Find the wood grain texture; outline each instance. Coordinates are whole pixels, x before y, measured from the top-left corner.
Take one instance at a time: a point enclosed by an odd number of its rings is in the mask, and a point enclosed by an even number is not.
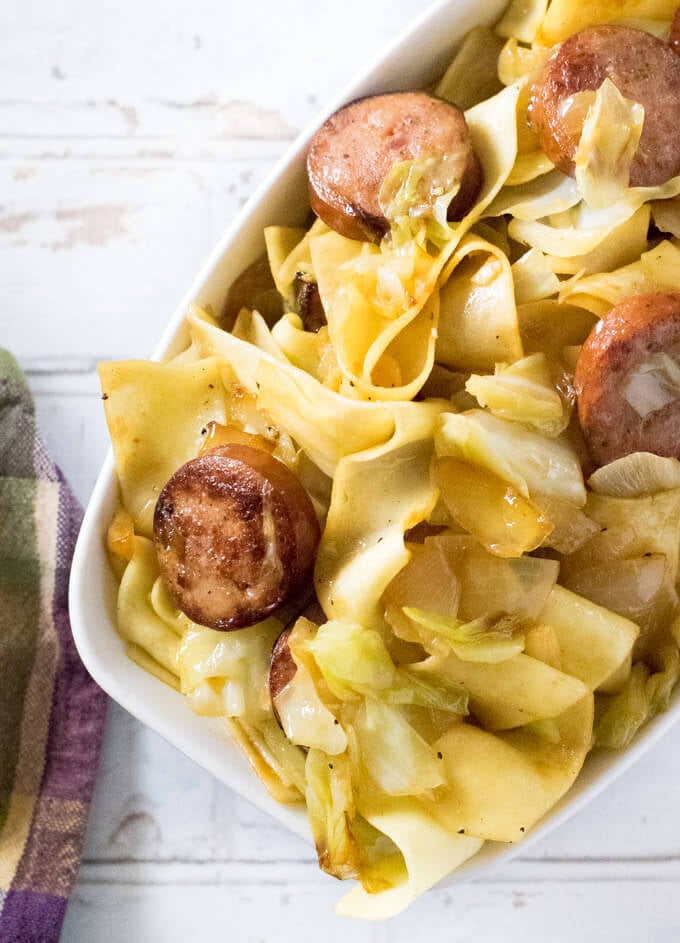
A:
[[[251,4],[169,0],[163,4],[75,0],[5,0],[0,9],[0,343],[18,353],[35,393],[39,420],[52,452],[85,502],[108,446],[96,374],[97,359],[146,356],[204,257],[252,190],[300,129],[376,50],[422,8],[422,0],[345,0],[341,7],[312,0],[264,0]],[[664,943],[680,939],[680,821],[675,793],[680,773],[680,729],[670,734],[615,786],[528,854],[482,882],[435,892],[387,925],[352,924],[331,916],[341,886],[318,872],[312,850],[237,797],[113,704],[80,877],[62,936],[67,943],[210,940],[343,942],[423,941],[440,932],[451,943],[546,940],[555,943],[653,940]]]
[[[402,939],[414,943],[429,943],[435,934],[450,943],[524,943],[541,940],[564,943],[587,939],[588,943],[637,943],[639,939],[676,943],[680,929],[680,907],[668,881],[600,880],[594,894],[587,882],[555,879],[542,882],[515,880],[503,884],[471,885],[452,891],[436,891],[417,902],[405,915],[380,925],[361,923],[329,915],[339,892],[327,883],[322,889],[299,882],[295,876],[283,886],[255,880],[232,885],[225,894],[222,877],[213,885],[142,886],[134,885],[80,885],[72,902],[65,926],[64,940],[104,939],[108,941],[194,939],[233,939],[243,943],[316,943],[320,938],[331,943],[345,943],[349,937],[357,943],[385,943]],[[644,920],[644,936],[640,936],[640,921]]]

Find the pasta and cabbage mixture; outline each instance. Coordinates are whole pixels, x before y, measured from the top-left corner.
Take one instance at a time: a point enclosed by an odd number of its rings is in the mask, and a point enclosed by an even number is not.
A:
[[[398,160],[380,186],[380,212],[338,222],[323,209],[308,230],[273,226],[265,230],[266,254],[233,285],[222,313],[190,307],[187,350],[165,363],[129,361],[101,365],[101,379],[120,488],[120,504],[106,538],[118,580],[118,627],[131,659],[185,696],[196,713],[222,719],[272,796],[284,803],[305,803],[322,869],[358,881],[338,906],[345,915],[392,916],[489,842],[519,842],[573,784],[590,750],[626,747],[644,722],[666,708],[680,672],[678,582],[680,471],[678,437],[655,449],[643,438],[617,450],[630,412],[644,434],[669,437],[653,423],[675,410],[680,388],[680,339],[670,335],[628,374],[603,435],[596,422],[623,354],[585,361],[587,345],[599,345],[620,306],[680,291],[680,165],[664,180],[633,173],[647,110],[601,73],[595,88],[571,90],[556,110],[575,140],[566,164],[541,142],[551,115],[536,89],[566,42],[599,40],[615,25],[677,56],[672,40],[674,5],[666,0],[515,0],[494,28],[473,28],[430,97],[459,107],[479,180],[456,219],[447,212],[463,186],[461,161],[437,154]],[[205,481],[240,462],[264,487],[257,500],[230,479],[223,518],[243,562],[236,587],[240,606],[200,622],[223,588],[213,578],[229,551],[208,545],[222,511],[220,487],[207,496]],[[248,571],[262,538],[266,577],[289,587],[257,604]],[[275,546],[300,496],[314,511],[296,520],[298,548],[289,559]],[[202,533],[203,571],[192,571],[190,527],[201,527],[203,510],[216,518]],[[587,413],[586,387],[596,373],[599,400]],[[370,230],[362,239],[339,231],[357,221]],[[258,539],[240,546],[240,527]]]

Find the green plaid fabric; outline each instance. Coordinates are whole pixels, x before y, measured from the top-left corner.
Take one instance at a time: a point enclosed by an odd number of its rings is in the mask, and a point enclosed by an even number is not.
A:
[[[69,894],[76,877],[101,744],[106,698],[87,674],[75,650],[68,619],[67,600],[70,564],[82,513],[62,474],[49,459],[36,428],[34,408],[28,387],[11,355],[0,349],[0,943],[51,943],[58,940]]]

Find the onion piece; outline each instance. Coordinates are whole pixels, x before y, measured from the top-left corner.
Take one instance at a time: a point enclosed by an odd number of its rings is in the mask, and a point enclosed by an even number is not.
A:
[[[452,517],[490,552],[499,557],[517,558],[541,545],[552,530],[552,524],[535,503],[524,496],[505,480],[486,469],[455,458],[441,457],[435,463],[435,479],[440,489],[442,498]]]
[[[521,620],[515,616],[502,616],[496,619],[479,619],[466,623],[443,618],[434,613],[415,608],[405,608],[404,612],[406,616],[429,633],[444,640],[460,660],[487,663],[499,663],[520,654],[524,649],[525,642],[523,633],[514,631],[521,625]]]
[[[631,620],[648,633],[656,630],[668,622],[677,603],[672,576],[665,556],[657,554],[626,560],[616,560],[562,577],[565,587],[599,605]]]
[[[661,491],[680,488],[680,462],[675,458],[663,457],[647,452],[635,452],[618,459],[600,468],[589,477],[588,484],[590,489],[598,494],[627,498],[653,494]]]
[[[411,559],[389,584],[383,596],[386,618],[399,638],[412,642],[420,642],[420,637],[410,621],[403,613],[403,608],[409,606],[425,608],[442,616],[452,618],[457,616],[460,591],[459,583],[447,558],[438,545],[429,541],[422,545],[407,544],[411,554]]]
[[[514,614],[527,619],[536,619],[545,604],[558,576],[559,566],[558,561],[525,556],[515,559],[502,559],[489,554],[471,537],[443,534],[426,539],[425,547],[431,543],[441,548],[460,584],[460,600],[458,619],[468,622],[481,617],[505,613]]]
[[[541,546],[553,548],[562,554],[571,554],[578,550],[599,532],[599,526],[593,521],[580,509],[568,502],[545,496],[540,496],[536,503],[553,525],[553,529],[542,542]]]

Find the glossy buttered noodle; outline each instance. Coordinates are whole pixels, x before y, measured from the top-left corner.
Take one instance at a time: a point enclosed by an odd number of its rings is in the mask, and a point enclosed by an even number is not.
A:
[[[619,166],[639,134],[640,114],[606,82],[596,94],[581,137],[575,179],[552,167],[527,122],[530,82],[555,45],[585,25],[622,20],[664,38],[676,4],[654,0],[625,2],[515,1],[494,29],[473,29],[435,91],[463,105],[486,183],[473,209],[459,222],[388,236],[379,245],[348,240],[317,221],[308,231],[271,227],[265,234],[271,272],[285,312],[274,324],[245,307],[229,332],[198,306],[188,311],[189,347],[169,363],[123,362],[100,367],[122,501],[107,538],[119,581],[118,626],[132,659],[186,696],[195,712],[222,718],[271,794],[282,802],[306,802],[321,864],[330,873],[359,882],[338,906],[345,915],[390,917],[478,851],[484,842],[518,842],[570,787],[591,748],[626,746],[644,721],[666,707],[680,670],[677,604],[680,463],[640,453],[603,467],[586,484],[572,414],[574,356],[595,322],[623,297],[652,290],[680,288],[680,177],[651,188],[629,188]],[[294,471],[311,496],[323,527],[314,583],[326,620],[320,625],[298,617],[288,643],[298,669],[280,701],[281,727],[274,716],[267,681],[272,644],[295,612],[282,610],[256,626],[226,633],[196,625],[174,607],[161,577],[152,541],[152,509],[165,482],[181,465],[215,443],[221,434],[260,444]],[[316,281],[328,322],[317,334],[306,332],[296,309],[295,279]]]

